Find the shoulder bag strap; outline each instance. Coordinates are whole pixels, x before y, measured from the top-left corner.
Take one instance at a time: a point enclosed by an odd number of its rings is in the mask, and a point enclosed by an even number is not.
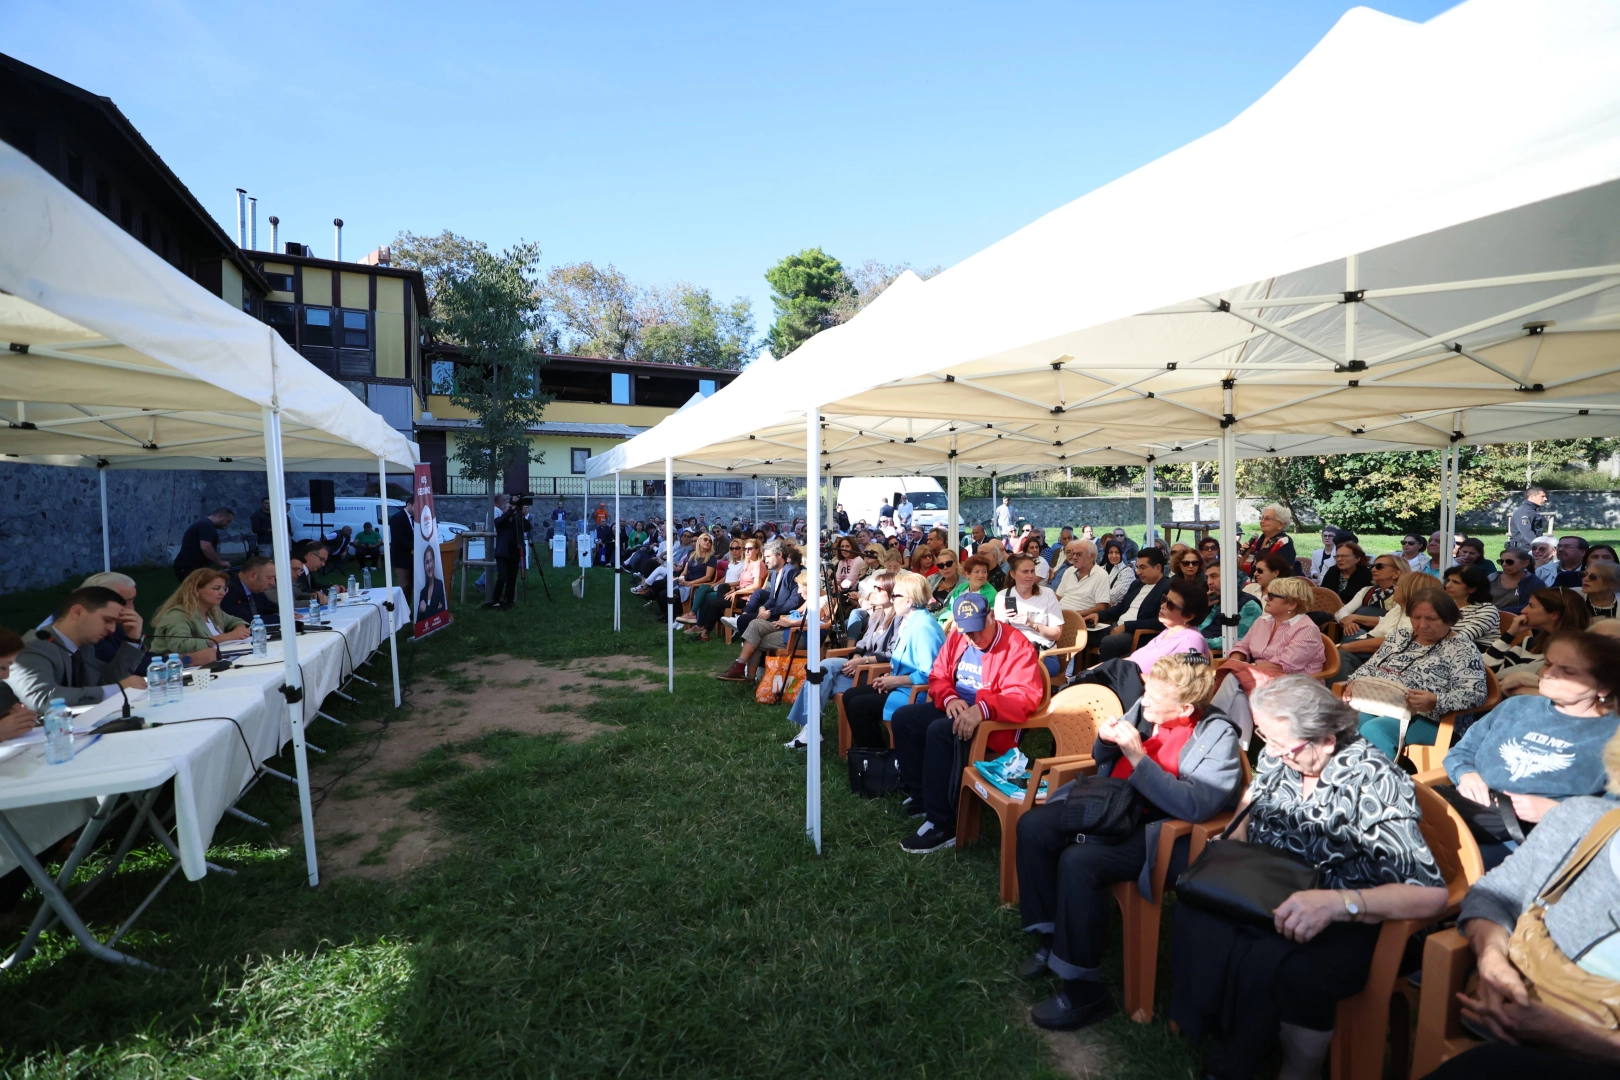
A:
[[[1608,812],[1594,824],[1569,859],[1536,900],[1543,907],[1550,906],[1558,901],[1573,882],[1615,834],[1620,831],[1620,808]]]

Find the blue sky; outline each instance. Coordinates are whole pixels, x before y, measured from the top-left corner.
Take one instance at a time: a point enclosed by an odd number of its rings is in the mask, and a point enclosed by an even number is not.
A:
[[[268,247],[268,215],[280,216],[283,235],[331,255],[331,218],[345,219],[345,255],[352,259],[406,229],[421,233],[449,229],[502,247],[521,238],[541,243],[547,265],[583,260],[614,264],[641,283],[693,282],[722,297],[749,296],[762,332],[772,319],[763,270],[784,254],[817,244],[852,266],[865,259],[948,266],[1043,214],[1226,122],[1284,75],[1351,5],[1341,2],[980,4],[607,4],[347,2],[252,5],[135,0],[112,3],[1,0],[0,50],[114,100],[213,214],[234,233],[234,188],[258,196],[261,244]],[[1386,0],[1378,9],[1420,22],[1451,6],[1450,0]]]

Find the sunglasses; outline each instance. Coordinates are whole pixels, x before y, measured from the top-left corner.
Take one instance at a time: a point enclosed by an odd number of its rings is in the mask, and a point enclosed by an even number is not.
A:
[[[1184,610],[1181,604],[1167,599],[1162,604],[1163,607],[1171,611],[1180,612]]]
[[[1181,561],[1181,566],[1196,566],[1200,565],[1200,560],[1196,559],[1185,559]]]
[[[1424,542],[1414,539],[1402,540],[1402,547],[1411,546],[1419,546]]]
[[[1265,595],[1267,599],[1291,600],[1291,598],[1283,594],[1268,591]]]
[[[936,563],[937,566],[941,568],[951,568],[957,564],[953,561],[941,561]]]

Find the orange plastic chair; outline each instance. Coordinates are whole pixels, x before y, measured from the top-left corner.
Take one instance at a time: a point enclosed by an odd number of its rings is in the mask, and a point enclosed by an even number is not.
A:
[[[1070,659],[1086,652],[1089,635],[1083,616],[1076,612],[1064,612],[1064,629],[1054,645],[1041,654],[1042,661],[1055,658],[1062,662],[1057,673],[1048,672],[1052,693],[1059,691],[1067,681],[1065,670]]]
[[[1310,677],[1326,684],[1337,676],[1342,666],[1342,662],[1338,648],[1334,642],[1327,634],[1323,634],[1324,656],[1324,666],[1322,670],[1312,673]]]
[[[1089,762],[1096,729],[1103,720],[1123,714],[1117,697],[1104,688],[1086,685],[1067,688],[1054,697],[1046,683],[1041,704],[1024,724],[984,721],[977,728],[966,765],[961,776],[956,836],[959,847],[978,839],[982,806],[989,806],[997,815],[1001,829],[1000,896],[1003,903],[1015,903],[1018,896],[1016,869],[1016,821],[1035,800],[1033,796],[1013,800],[980,777],[973,763],[987,759],[987,739],[991,731],[1045,729],[1052,731],[1058,755],[1033,764],[1027,791],[1038,792],[1040,779],[1047,778],[1049,789],[1057,785],[1048,775],[1054,762],[1073,765],[1078,773],[1083,760]]]
[[[844,704],[844,691],[834,695],[838,720],[838,753],[840,757],[846,757],[852,743],[852,734]],[[890,673],[891,668],[888,663],[872,665],[864,665],[858,669],[854,681],[854,686],[866,684],[873,678]],[[854,655],[853,647],[830,650],[825,654],[826,658]]]
[[[1313,586],[1313,599],[1309,611],[1330,614],[1334,614],[1343,606],[1344,602],[1334,590],[1319,586]]]
[[[1383,1076],[1386,1048],[1391,1029],[1390,1014],[1401,960],[1411,935],[1455,914],[1468,890],[1483,874],[1482,857],[1468,827],[1456,810],[1426,783],[1413,785],[1422,815],[1420,828],[1446,883],[1449,901],[1445,911],[1433,919],[1400,919],[1383,922],[1365,987],[1360,993],[1339,1002],[1330,1055],[1332,1080],[1379,1080]],[[1396,1075],[1404,1075],[1406,1026],[1402,1024],[1395,1054]]]
[[[1461,1026],[1461,1005],[1456,996],[1465,989],[1468,978],[1476,965],[1476,957],[1467,939],[1458,930],[1449,928],[1432,934],[1425,939],[1422,960],[1422,987],[1420,994],[1411,1075],[1415,1077],[1427,1076],[1447,1060],[1481,1043]]]

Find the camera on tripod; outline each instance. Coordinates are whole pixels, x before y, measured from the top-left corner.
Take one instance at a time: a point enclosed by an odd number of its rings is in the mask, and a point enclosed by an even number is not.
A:
[[[531,493],[511,493],[507,494],[509,508],[518,509],[533,505],[535,498]]]

